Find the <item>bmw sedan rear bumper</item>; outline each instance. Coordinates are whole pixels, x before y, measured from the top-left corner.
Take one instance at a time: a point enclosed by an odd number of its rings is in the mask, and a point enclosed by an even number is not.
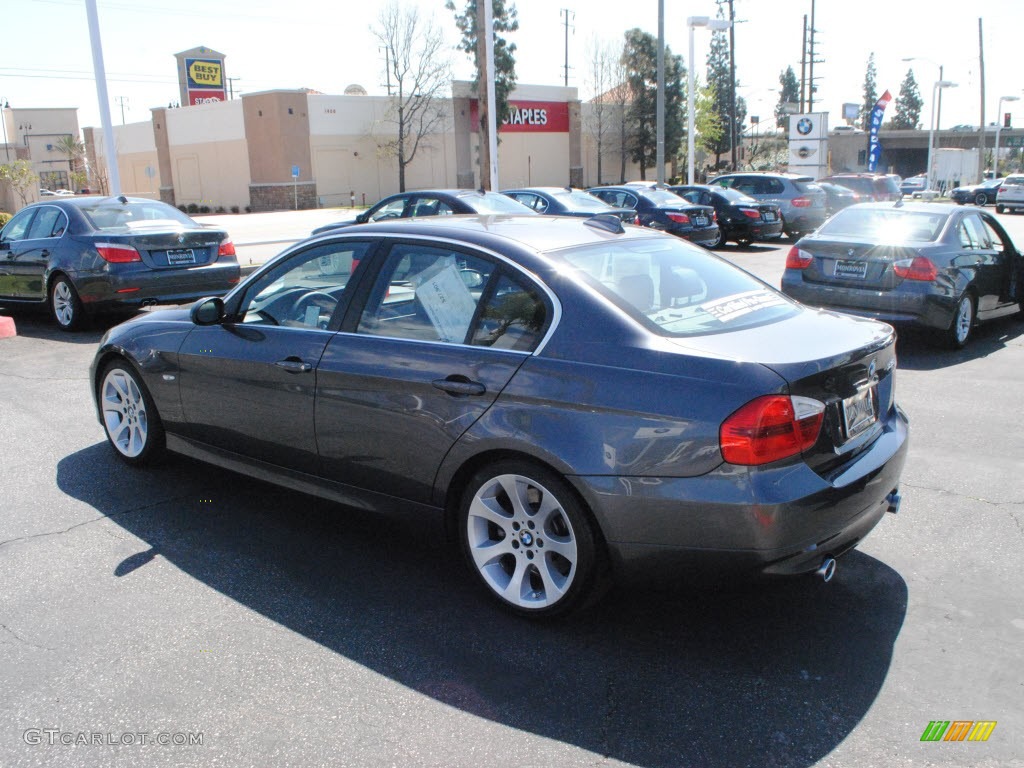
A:
[[[941,330],[949,328],[953,320],[957,300],[946,293],[938,293],[931,283],[905,281],[898,290],[882,291],[805,282],[800,272],[787,270],[783,275],[781,286],[782,292],[808,306],[819,307],[870,319],[879,320],[894,325],[915,325]]]
[[[213,264],[173,270],[154,270],[150,269],[112,272],[74,277],[75,286],[84,305],[88,311],[99,311],[116,307],[137,307],[145,304],[160,303],[182,303],[213,295],[222,295],[236,286],[240,278],[240,267],[237,261],[218,261]]]
[[[868,449],[824,477],[801,462],[772,468],[750,468],[725,465],[706,475],[688,478],[571,477],[591,504],[615,564],[626,579],[705,572],[792,574],[815,571],[825,556],[837,557],[856,546],[882,518],[897,490],[908,447],[908,422],[904,413],[895,407],[882,433]]]

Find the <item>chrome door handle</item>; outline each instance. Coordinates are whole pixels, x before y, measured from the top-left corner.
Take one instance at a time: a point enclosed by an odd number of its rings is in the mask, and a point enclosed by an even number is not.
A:
[[[314,368],[312,364],[294,358],[290,358],[278,361],[274,364],[290,373],[302,373],[311,371]]]

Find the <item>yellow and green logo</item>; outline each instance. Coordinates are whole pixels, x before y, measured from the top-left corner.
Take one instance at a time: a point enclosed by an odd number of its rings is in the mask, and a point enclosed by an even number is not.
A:
[[[932,742],[939,741],[988,741],[998,721],[930,721],[919,740]]]

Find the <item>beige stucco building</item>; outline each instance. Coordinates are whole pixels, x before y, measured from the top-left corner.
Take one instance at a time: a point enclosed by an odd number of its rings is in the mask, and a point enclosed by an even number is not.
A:
[[[172,109],[154,108],[150,122],[114,127],[115,150],[123,193],[158,198],[173,204],[260,210],[370,204],[398,190],[398,162],[387,147],[397,134],[392,98],[382,96],[317,94],[299,90],[279,90],[245,95],[235,100]],[[586,186],[598,184],[595,141],[575,88],[520,85],[512,95],[513,117],[499,132],[499,177],[501,186]],[[426,137],[406,171],[406,188],[479,187],[475,99],[468,83],[455,82],[452,98],[441,103],[444,114],[439,131]],[[107,152],[100,129],[86,128],[84,133],[91,169],[105,168]],[[617,181],[608,169],[620,170],[620,156],[606,135],[605,181]],[[635,178],[637,168],[629,163],[626,176]],[[106,180],[98,177],[95,186],[107,190]]]
[[[8,164],[17,160],[26,160],[30,162],[32,170],[39,178],[39,183],[26,191],[29,202],[38,198],[39,187],[52,190],[72,188],[71,173],[73,169],[71,157],[57,149],[58,142],[69,137],[79,138],[77,108],[44,108],[24,109],[5,106],[0,109],[0,164]],[[22,203],[17,193],[6,184],[0,184],[0,210],[12,212],[20,208]]]

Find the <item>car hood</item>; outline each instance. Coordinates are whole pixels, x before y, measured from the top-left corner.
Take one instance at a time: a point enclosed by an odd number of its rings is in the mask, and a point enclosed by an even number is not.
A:
[[[771,369],[791,383],[825,371],[845,366],[870,354],[884,349],[893,343],[896,333],[890,325],[876,321],[852,317],[825,310],[802,307],[801,311],[791,317],[775,322],[727,333],[672,339],[674,344],[686,350],[706,355],[725,357],[739,361],[759,363]]]

